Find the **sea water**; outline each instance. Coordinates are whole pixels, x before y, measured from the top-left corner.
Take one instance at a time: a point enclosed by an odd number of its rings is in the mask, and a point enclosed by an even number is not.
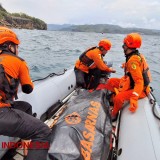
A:
[[[112,47],[103,60],[107,61],[113,61],[113,67],[117,72],[110,77],[120,77],[124,75],[124,70],[119,67],[125,61],[125,57],[122,48],[123,40],[125,36],[124,34],[91,33],[87,32],[75,32],[53,31],[27,30],[23,29],[15,29],[15,33],[16,32],[21,42],[19,46],[19,56],[25,59],[27,63],[30,70],[30,74],[33,80],[45,77],[51,73],[56,73],[63,72],[63,70],[69,68],[74,67],[75,62],[83,51],[93,46],[97,46],[99,41],[104,38],[108,38],[112,43]],[[142,35],[143,41],[142,46],[139,51],[144,54],[150,67],[151,72],[152,76],[152,81],[151,85],[154,90],[154,94],[157,100],[160,104],[160,71],[160,43],[159,36],[146,35]]]

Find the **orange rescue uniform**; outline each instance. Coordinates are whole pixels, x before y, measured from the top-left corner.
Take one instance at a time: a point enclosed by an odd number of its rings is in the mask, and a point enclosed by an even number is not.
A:
[[[113,70],[111,69],[104,63],[101,52],[98,48],[94,48],[96,49],[90,50],[86,53],[86,56],[90,59],[94,61],[94,63],[90,66],[89,67],[84,64],[79,60],[76,61],[75,67],[80,70],[86,73],[89,73],[89,69],[92,69],[97,68],[103,71],[111,72]]]
[[[135,100],[139,98],[144,98],[150,91],[150,86],[144,87],[144,81],[142,73],[144,68],[144,63],[142,63],[141,57],[137,55],[132,55],[128,61],[126,62],[125,67],[125,72],[130,74],[133,79],[134,83],[134,87],[132,89],[131,87],[123,91],[123,90],[118,93],[114,98],[114,105],[112,113],[112,116],[115,117],[120,109],[121,109],[125,101],[132,100],[132,99]],[[107,81],[107,84],[104,85],[99,88],[104,88],[109,90],[113,92],[115,92],[115,88],[118,88],[120,91],[120,85],[121,79],[119,78],[112,78]],[[135,94],[133,94],[134,92]],[[136,96],[134,95],[136,94]]]
[[[30,77],[28,68],[26,62],[24,60],[13,54],[13,55],[9,53],[4,53],[0,54],[0,63],[4,68],[5,73],[6,73],[11,77],[15,79],[16,79],[20,80],[21,86],[26,85],[30,85],[33,89],[33,84]],[[1,100],[0,105],[0,107],[8,106],[10,104],[3,103]],[[0,92],[4,92],[2,91],[4,90],[0,91]],[[1,95],[0,98],[2,98]]]

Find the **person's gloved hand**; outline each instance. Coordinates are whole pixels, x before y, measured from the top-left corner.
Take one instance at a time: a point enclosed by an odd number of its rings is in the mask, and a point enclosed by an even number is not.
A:
[[[121,63],[123,64],[119,67],[123,69],[124,69],[126,64],[127,63]]]
[[[135,92],[134,91],[130,99],[130,107],[128,109],[132,112],[134,113],[137,109],[138,107],[138,97],[139,97],[137,93]]]

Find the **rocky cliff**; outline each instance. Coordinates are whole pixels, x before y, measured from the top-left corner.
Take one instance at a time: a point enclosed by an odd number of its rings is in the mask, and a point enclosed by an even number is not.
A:
[[[23,13],[10,13],[5,10],[0,3],[0,25],[2,26],[6,26],[16,28],[33,29],[43,30],[47,30],[47,24],[43,21],[37,18],[29,16]]]

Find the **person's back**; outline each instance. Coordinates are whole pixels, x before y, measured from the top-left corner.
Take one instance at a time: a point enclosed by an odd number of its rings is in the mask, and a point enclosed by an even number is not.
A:
[[[2,64],[5,70],[5,73],[9,74],[11,77],[15,78],[19,78],[19,75],[22,69],[21,67],[25,67],[23,65],[24,62],[25,64],[25,61],[17,56],[14,55],[10,53],[4,53],[6,52],[0,54],[0,64]]]
[[[19,79],[23,89],[23,85],[28,84],[28,87],[30,84],[30,93],[33,89],[33,84],[29,75],[29,71],[26,63],[23,59],[11,53],[9,53],[5,52],[0,54],[0,64],[3,65],[4,69],[6,74],[15,79]],[[26,90],[26,92],[24,91],[26,94],[27,92]]]
[[[32,116],[32,108],[30,104],[26,102],[22,101],[13,101],[17,96],[17,90],[20,83],[23,92],[28,94],[32,92],[33,88],[33,84],[29,74],[29,70],[25,61],[18,56],[18,46],[20,42],[17,37],[15,33],[11,30],[5,27],[0,27],[0,127],[0,135],[8,136],[13,137],[18,137],[22,139],[31,140],[31,142],[40,144],[43,143],[48,143],[49,147],[50,140],[50,136],[51,130],[44,123]],[[44,148],[38,149],[35,145],[28,153],[26,160],[46,160],[48,148]]]
[[[1,108],[6,102],[8,106],[9,105],[9,100],[10,102],[11,103],[17,94],[17,89],[20,83],[22,87],[22,90],[23,92],[28,94],[32,92],[33,88],[33,84],[30,77],[28,68],[26,63],[22,58],[18,57],[18,49],[17,45],[19,44],[19,40],[15,40],[12,38],[10,37],[14,36],[14,33],[6,33],[4,35],[2,31],[1,35],[0,46],[0,65],[1,71],[0,76],[1,84],[0,91],[1,95],[0,93],[1,100],[0,105]],[[9,37],[4,37],[7,35]]]

